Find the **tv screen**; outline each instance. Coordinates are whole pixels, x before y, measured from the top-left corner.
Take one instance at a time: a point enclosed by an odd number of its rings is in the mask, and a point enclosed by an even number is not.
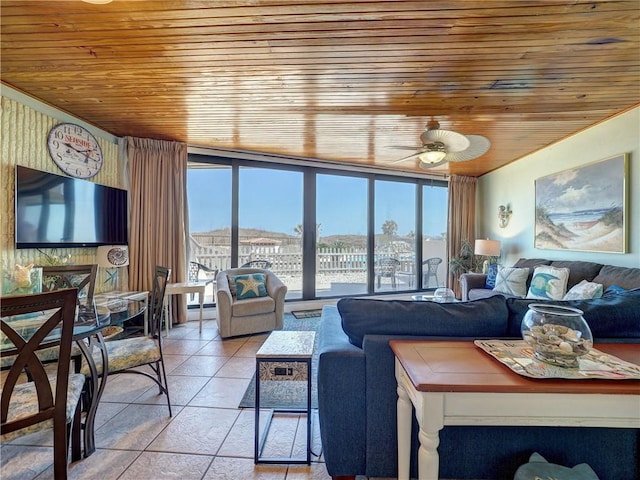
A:
[[[127,245],[128,223],[127,196],[126,190],[101,185],[85,180],[53,174],[16,165],[15,210],[15,228],[16,248],[89,247],[103,245]]]

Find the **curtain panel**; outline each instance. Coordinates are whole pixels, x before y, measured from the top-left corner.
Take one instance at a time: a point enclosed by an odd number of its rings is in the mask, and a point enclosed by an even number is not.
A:
[[[154,270],[157,264],[171,269],[170,283],[186,282],[186,212],[187,206],[186,187],[187,147],[185,143],[130,137],[126,137],[126,161],[128,165],[130,204],[130,230],[129,234],[130,272],[129,282],[132,290],[151,291]],[[187,322],[186,303],[182,297],[173,302],[172,317],[180,323]]]
[[[453,175],[450,179],[449,184],[448,213],[448,242],[447,240],[448,257],[455,255],[459,252],[464,240],[467,240],[473,244],[475,232],[476,188],[477,182],[477,178]],[[461,298],[461,291],[459,283],[459,278],[448,274],[448,287],[453,290],[457,298]],[[447,260],[447,273],[448,271],[448,262]]]

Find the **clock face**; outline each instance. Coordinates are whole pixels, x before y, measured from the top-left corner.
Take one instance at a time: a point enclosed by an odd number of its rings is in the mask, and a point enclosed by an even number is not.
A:
[[[47,142],[50,156],[60,169],[69,175],[81,178],[91,178],[99,172],[103,164],[103,156],[101,148],[94,136],[84,128],[78,125],[67,123],[55,125],[49,132]]]

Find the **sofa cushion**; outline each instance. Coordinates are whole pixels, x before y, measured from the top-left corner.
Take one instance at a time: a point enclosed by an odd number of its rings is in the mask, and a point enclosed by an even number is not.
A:
[[[588,280],[583,280],[577,284],[570,289],[562,299],[563,300],[579,300],[596,298],[600,298],[603,294],[603,288],[602,284],[591,282],[586,281]]]
[[[570,272],[567,284],[567,289],[571,288],[582,280],[586,280],[590,282],[596,277],[602,268],[604,264],[582,261],[552,261],[551,266],[562,268],[568,268]]]
[[[551,304],[568,306],[583,310],[583,315],[589,326],[595,339],[603,338],[640,339],[640,288],[620,294],[613,290],[605,292],[601,298],[586,300],[556,301],[548,301]],[[507,332],[509,336],[519,336],[522,319],[527,311],[529,303],[540,303],[540,300],[508,298],[506,302],[509,312]]]
[[[263,297],[251,298],[232,303],[232,317],[244,317],[254,315],[260,315],[275,312],[275,300],[269,296]]]
[[[361,347],[366,334],[467,337],[481,337],[486,338],[505,335],[508,313],[504,297],[499,295],[488,298],[469,302],[451,303],[443,304],[425,301],[381,300],[349,298],[344,298],[338,301],[337,306],[341,316],[343,329],[352,344]]]
[[[560,268],[552,266],[539,266],[535,268],[526,298],[561,300],[565,295],[567,287],[567,281],[570,273],[568,268]]]
[[[510,296],[525,297],[527,290],[527,279],[529,275],[529,268],[520,268],[499,266],[495,286],[493,291],[505,294]]]
[[[605,265],[592,281],[594,282],[603,284],[605,290],[610,286],[615,285],[625,289],[631,289],[640,288],[640,268],[619,267],[617,266]]]
[[[236,299],[241,300],[252,298],[263,297],[267,296],[267,292],[265,282],[265,278],[264,274],[247,274],[245,275],[239,275],[235,276],[234,281],[236,292]]]

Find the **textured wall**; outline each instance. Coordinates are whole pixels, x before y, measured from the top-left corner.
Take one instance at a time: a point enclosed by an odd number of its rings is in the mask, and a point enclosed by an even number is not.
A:
[[[16,264],[46,264],[45,255],[36,249],[15,249],[14,226],[14,165],[20,165],[57,174],[65,175],[50,158],[47,148],[47,136],[50,128],[62,121],[38,111],[19,102],[3,96],[1,97],[0,166],[0,197],[1,201],[0,236],[0,259],[4,268],[12,268]],[[111,142],[102,138],[92,129],[103,151],[104,163],[100,172],[90,180],[98,183],[121,188],[120,179],[117,144]],[[71,263],[77,264],[95,263],[96,248],[71,248],[54,250],[42,249],[46,254],[71,254]],[[104,272],[101,272],[97,287],[99,292],[104,282]]]

